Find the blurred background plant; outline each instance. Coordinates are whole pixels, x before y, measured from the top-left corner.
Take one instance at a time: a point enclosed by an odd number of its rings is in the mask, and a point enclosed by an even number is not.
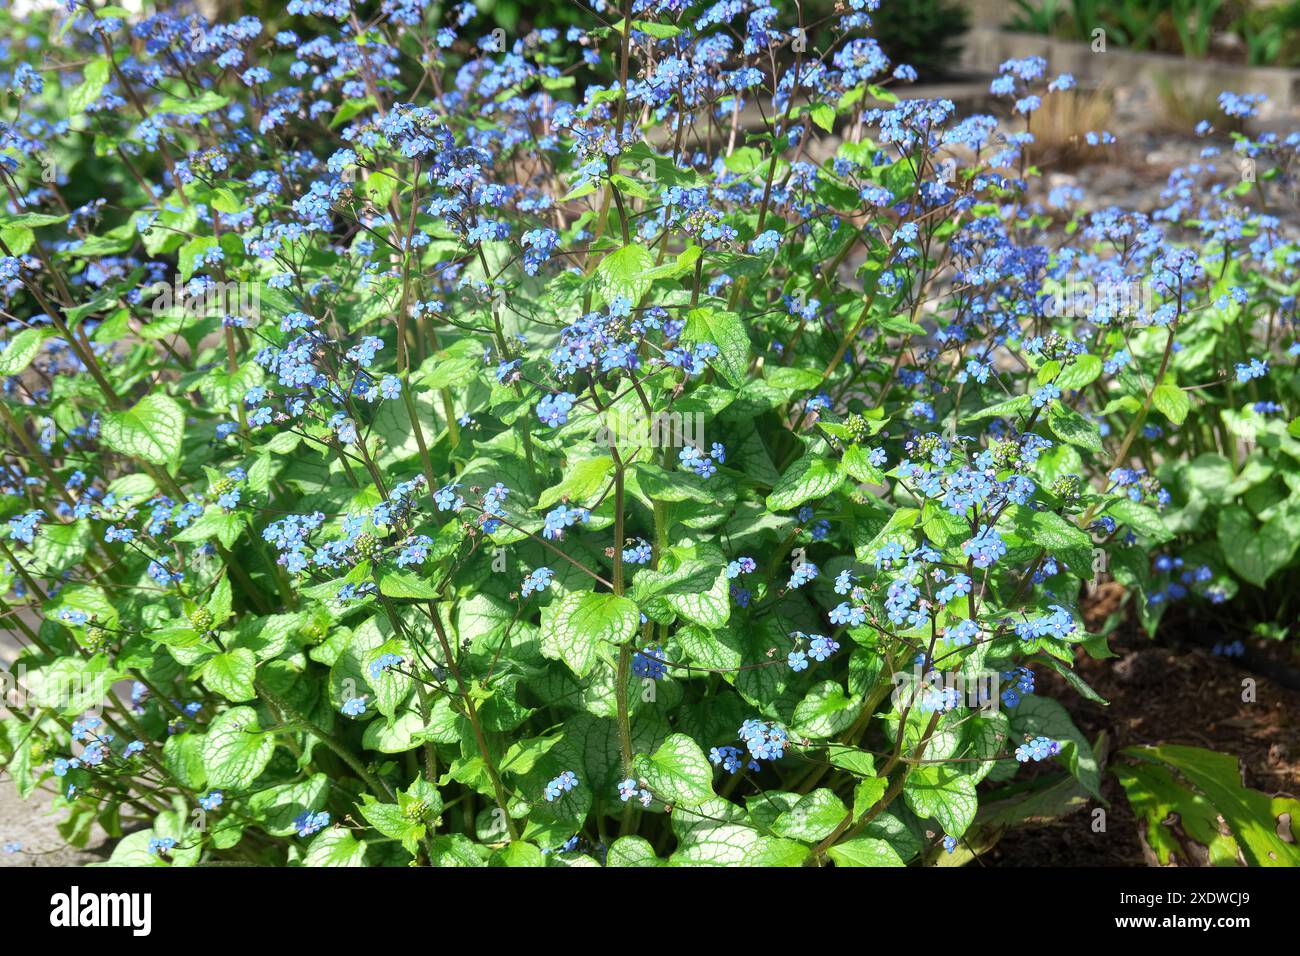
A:
[[[877,18],[876,38],[892,61],[910,63],[922,77],[944,76],[960,56],[964,37],[970,25],[970,11],[955,0],[908,0],[894,6],[889,18]],[[833,6],[825,0],[818,0],[819,5]]]
[[[1071,90],[1046,100],[1034,114],[1031,125],[1034,141],[1028,150],[1030,161],[1037,166],[1051,165],[1054,169],[1072,169],[1085,163],[1105,162],[1109,152],[1099,144],[1089,144],[1085,133],[1109,128],[1113,115],[1113,106],[1109,90],[1096,89],[1091,91]]]
[[[970,27],[971,11],[959,0],[895,0],[889,4],[889,17],[876,17],[872,33],[891,61],[911,64],[923,80],[947,77],[960,58],[964,36]],[[478,9],[508,33],[524,33],[536,27],[563,27],[589,24],[594,14],[614,23],[620,17],[616,6],[601,0],[585,4],[572,0],[474,0]],[[832,35],[831,23],[845,12],[848,5],[840,0],[806,0],[802,4],[803,18],[813,46],[825,48]],[[244,15],[253,15],[273,26],[289,19],[282,0],[218,0],[210,6],[220,12],[219,19],[231,20]]]
[[[1265,2],[1261,0],[1015,0],[1016,12],[1008,25],[1013,30],[1092,43],[1095,29],[1104,29],[1106,42],[1127,50],[1173,54],[1198,59],[1210,58],[1256,66],[1300,66],[1300,0]]]

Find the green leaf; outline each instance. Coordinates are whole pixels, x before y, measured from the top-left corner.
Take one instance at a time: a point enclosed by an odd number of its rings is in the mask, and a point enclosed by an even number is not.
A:
[[[1094,689],[1069,665],[1053,657],[1047,657],[1045,663],[1057,672],[1063,679],[1083,697],[1103,705],[1110,703]],[[1104,636],[1102,640],[1104,646]]]
[[[712,786],[713,767],[697,743],[688,734],[670,734],[652,756],[638,754],[634,761],[634,770],[639,779],[643,779],[652,793],[667,803],[688,807],[700,807],[714,797]]]
[[[683,472],[671,473],[657,465],[637,462],[630,471],[637,489],[652,503],[656,501],[668,502],[693,501],[705,504],[710,504],[716,501],[700,481]]]
[[[828,738],[847,728],[857,716],[857,702],[845,695],[843,687],[837,681],[825,680],[813,686],[794,711],[794,729],[801,734],[813,738]]]
[[[565,595],[561,600],[543,608],[541,626],[541,650],[546,657],[564,661],[578,677],[585,677],[608,649],[603,645],[621,645],[633,639],[638,631],[640,616],[636,604],[626,598],[606,593],[578,592]]]
[[[256,664],[254,653],[246,648],[238,648],[213,656],[203,665],[202,676],[204,683],[212,690],[233,702],[242,702],[255,697],[254,683]]]
[[[624,297],[635,307],[649,289],[652,280],[642,275],[654,266],[654,255],[642,246],[634,243],[623,247],[607,255],[597,267],[595,276],[597,287],[606,305],[618,297]]]
[[[863,837],[830,847],[827,852],[833,861],[839,866],[852,867],[897,867],[906,865],[895,849],[886,840]]]
[[[651,844],[645,838],[637,836],[625,836],[617,839],[611,844],[606,859],[606,867],[640,867],[665,865],[665,861],[657,857]]]
[[[1158,512],[1151,508],[1126,498],[1119,498],[1109,503],[1104,511],[1119,523],[1129,526],[1135,533],[1147,539],[1149,544],[1158,545],[1172,539],[1175,535],[1168,527]]]
[[[230,188],[222,186],[213,190],[210,200],[211,206],[218,211],[229,214],[234,214],[240,212],[241,204],[237,196]]]
[[[761,151],[751,146],[743,146],[732,151],[724,160],[725,168],[730,172],[741,175],[751,173],[759,167],[763,159]]]
[[[173,540],[185,542],[204,542],[214,538],[220,541],[224,547],[230,548],[242,532],[247,520],[245,514],[236,511],[227,513],[218,507],[211,505],[193,523],[173,536]]]
[[[730,385],[740,388],[748,379],[750,341],[743,322],[736,313],[705,308],[692,309],[687,315],[687,323],[682,337],[695,343],[710,342],[719,348],[719,355],[710,361]]]
[[[766,499],[768,509],[774,511],[792,510],[809,501],[823,498],[837,490],[844,480],[844,476],[833,459],[808,455],[794,462],[781,478]]]
[[[681,33],[681,28],[670,24],[664,24],[641,20],[636,20],[631,24],[634,29],[657,39],[664,39],[676,36]],[[613,32],[622,32],[621,20],[613,28]]]
[[[20,332],[11,339],[0,354],[0,376],[10,376],[17,375],[24,371],[40,351],[43,341],[53,334],[51,330],[40,328],[30,328]]]
[[[827,104],[816,104],[810,108],[810,117],[815,124],[827,132],[833,132],[835,117],[835,109]]]
[[[218,626],[222,625],[232,616],[233,594],[229,576],[222,577],[215,585],[206,603],[206,607],[213,617],[214,625]]]
[[[99,98],[110,76],[110,66],[106,58],[101,57],[87,64],[83,72],[84,81],[71,91],[68,97],[68,109],[70,116],[82,113]]]
[[[195,272],[195,264],[197,259],[218,245],[216,238],[211,236],[201,236],[189,240],[180,247],[177,254],[179,270],[182,282],[188,282]]]
[[[920,817],[934,819],[948,836],[961,837],[973,822],[977,808],[976,785],[972,777],[943,765],[923,765],[914,768],[904,784],[903,793],[908,806]]]
[[[255,710],[250,707],[237,707],[222,713],[213,719],[203,739],[203,761],[210,787],[239,790],[249,788],[268,764],[275,748],[273,735],[261,731]]]
[[[510,746],[498,768],[503,772],[526,774],[535,766],[537,762],[564,739],[562,733],[549,736],[538,737],[516,742]]]
[[[1186,418],[1191,406],[1191,402],[1185,391],[1176,385],[1165,382],[1157,386],[1152,393],[1153,405],[1172,422],[1177,425],[1181,425]]]
[[[1195,866],[1196,861],[1188,858],[1186,848],[1166,821],[1172,812],[1186,836],[1208,848],[1212,865],[1238,865],[1238,851],[1249,866],[1300,866],[1300,852],[1295,843],[1282,837],[1283,818],[1300,819],[1300,802],[1288,796],[1275,797],[1242,786],[1237,758],[1192,746],[1165,745],[1124,748],[1120,754],[1136,762],[1113,767],[1138,815],[1147,821],[1147,836],[1162,865],[1178,860]]]
[[[324,773],[318,773],[305,780],[260,790],[249,799],[249,811],[260,820],[264,829],[273,836],[289,836],[295,834],[298,828],[294,820],[305,811],[314,812],[324,808],[332,783]]]
[[[424,824],[407,816],[399,805],[394,803],[382,803],[369,794],[363,794],[359,810],[368,823],[384,836],[401,841],[408,851],[414,853],[416,843],[424,834],[426,829]]]
[[[644,604],[652,598],[680,594],[697,594],[711,589],[716,582],[720,569],[712,564],[694,558],[681,561],[670,571],[657,571],[647,568],[636,573],[630,594],[631,599],[640,604]]]
[[[185,417],[182,408],[176,401],[163,394],[150,394],[130,409],[122,412],[111,412],[105,415],[102,430],[103,442],[114,451],[158,465],[170,464],[179,454],[184,433]]]
[[[1205,452],[1188,462],[1185,469],[1185,481],[1188,488],[1193,489],[1210,502],[1217,504],[1222,503],[1226,497],[1231,496],[1230,487],[1233,483],[1235,475],[1232,464],[1226,457],[1215,452]]]
[[[685,590],[681,592],[674,590],[664,596],[671,608],[688,621],[710,629],[724,627],[730,618],[731,603],[725,565],[719,560],[714,563],[715,573],[709,586],[695,591]],[[691,581],[697,580],[693,574]]]
[[[304,865],[311,867],[358,867],[364,865],[365,847],[347,829],[331,828],[320,832],[312,842],[304,859]]]
[[[374,720],[368,724],[361,742],[365,748],[388,754],[403,753],[418,746],[413,736],[423,729],[423,722],[415,711],[406,710],[396,717],[395,721],[390,725],[388,721]]]
[[[960,422],[964,424],[989,418],[1000,417],[1013,417],[1025,412],[1031,407],[1031,398],[1026,395],[1020,395],[983,408],[962,417]]]
[[[206,772],[203,760],[203,749],[204,737],[196,733],[180,733],[168,737],[163,747],[163,765],[176,779],[182,786],[199,791],[206,786]]]
[[[7,228],[18,226],[33,229],[61,223],[68,219],[69,215],[55,215],[43,213],[27,212],[25,213],[12,214],[4,213],[0,214],[0,227]]]
[[[1055,513],[1048,511],[1032,511],[1026,508],[1016,508],[1012,521],[1012,529],[1016,535],[1039,546],[1065,563],[1069,570],[1081,578],[1086,579],[1092,577],[1092,539],[1076,526]]]
[[[1080,390],[1099,377],[1103,369],[1103,363],[1100,357],[1092,354],[1078,355],[1056,378],[1055,382],[1063,391],[1068,389]]]
[[[19,257],[27,254],[35,243],[35,234],[31,229],[24,226],[6,226],[0,228],[0,241],[4,242],[13,256]]]
[[[574,460],[566,470],[563,480],[558,484],[543,491],[538,501],[537,509],[546,509],[564,498],[579,505],[586,501],[595,497],[607,484],[614,465],[612,456],[598,456],[591,458]]]
[[[413,681],[412,677],[399,668],[381,669],[377,675],[371,675],[370,668],[374,663],[386,654],[393,654],[404,660],[411,656],[409,646],[402,640],[392,639],[368,650],[362,659],[363,668],[368,677],[369,685],[375,690],[375,706],[380,713],[391,719],[395,717],[400,707],[411,693]]]
[[[861,780],[854,788],[853,819],[855,823],[882,799],[888,788],[888,779],[881,777],[872,777]]]
[[[1048,426],[1062,440],[1091,452],[1099,453],[1103,450],[1099,428],[1071,409],[1059,403],[1053,403],[1048,415]]]
[[[380,593],[388,597],[428,600],[441,598],[441,593],[433,584],[431,580],[420,576],[418,572],[411,570],[384,566],[378,572],[378,577]]]
[[[815,843],[830,835],[844,819],[848,811],[841,800],[830,789],[820,788],[800,798],[794,806],[782,813],[772,825],[772,831],[780,836],[810,843]]]
[[[431,838],[431,865],[435,867],[483,867],[484,863],[477,853],[475,845],[462,834],[452,834]]]
[[[874,755],[850,746],[841,744],[831,744],[828,749],[827,756],[828,761],[834,766],[845,769],[858,776],[872,777],[876,773]]]
[[[546,866],[546,857],[540,848],[534,844],[523,840],[516,840],[509,843],[492,856],[490,864],[509,867],[522,868],[541,868]]]
[[[179,98],[171,96],[166,96],[161,100],[156,108],[158,112],[185,115],[202,115],[225,107],[229,102],[229,98],[213,91],[207,90],[192,98]]]
[[[1280,517],[1259,525],[1244,507],[1233,504],[1218,512],[1217,532],[1224,556],[1230,568],[1243,579],[1262,588],[1275,573],[1289,563],[1296,547],[1296,538],[1286,526],[1286,517]]]
[[[811,852],[809,847],[799,842],[762,834],[750,826],[726,825],[705,829],[671,855],[670,861],[673,865],[690,866],[759,867],[796,867],[802,865]]]
[[[857,481],[878,485],[885,485],[887,481],[885,474],[876,466],[871,464],[869,460],[869,450],[863,446],[851,445],[844,450],[840,465],[841,470],[850,477]]]
[[[118,612],[102,589],[92,586],[81,585],[73,583],[64,588],[45,608],[46,618],[51,621],[59,622],[58,612],[66,608],[74,609],[86,612],[91,619],[106,627],[115,627],[118,622]]]
[[[87,523],[78,521],[68,524],[51,524],[45,525],[35,539],[32,550],[39,558],[43,566],[42,573],[61,573],[82,560],[86,554],[90,535],[90,528]]]

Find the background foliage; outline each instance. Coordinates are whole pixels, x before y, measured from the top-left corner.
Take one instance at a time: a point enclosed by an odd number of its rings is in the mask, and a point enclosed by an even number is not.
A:
[[[6,22],[0,278],[5,282],[3,607],[6,625],[21,638],[21,706],[0,723],[0,757],[22,793],[54,785],[74,843],[98,826],[119,837],[113,863],[186,866],[222,859],[305,865],[895,865],[936,862],[1017,821],[1100,796],[1100,757],[1058,701],[1034,693],[1036,667],[1096,696],[1070,669],[1076,653],[1109,654],[1078,614],[1082,584],[1110,571],[1134,591],[1149,626],[1176,600],[1212,604],[1294,573],[1296,245],[1269,197],[1291,186],[1298,137],[1208,138],[1204,162],[1175,176],[1159,213],[1087,208],[1077,190],[1033,191],[1040,174],[1024,157],[1042,101],[1074,86],[1039,60],[1009,61],[993,84],[1003,116],[959,116],[953,103],[904,95],[915,74],[870,39],[875,3],[837,9],[815,33],[796,11],[745,2],[691,5],[640,0],[573,25],[494,35],[471,6],[296,0],[270,25],[250,16],[213,25],[183,11],[133,19],[112,7]],[[1223,185],[1222,147],[1254,160],[1255,177]],[[1220,103],[1228,121],[1248,121],[1258,102],[1229,91]],[[1135,754],[1194,776],[1198,762]],[[1138,762],[1124,784],[1154,780]]]

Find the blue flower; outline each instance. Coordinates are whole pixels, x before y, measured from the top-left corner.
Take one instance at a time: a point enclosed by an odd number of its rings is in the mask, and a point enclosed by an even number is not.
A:
[[[740,558],[730,561],[727,568],[727,577],[734,578],[742,574],[752,573],[757,567],[756,563],[753,558],[742,556]]]
[[[1061,746],[1059,742],[1043,736],[1038,736],[1017,747],[1015,754],[1016,760],[1023,763],[1028,761],[1038,762],[1060,753]]]
[[[293,826],[298,832],[299,837],[308,837],[329,825],[331,817],[328,811],[313,812],[309,810],[305,810],[294,819]]]
[[[1257,115],[1259,106],[1267,100],[1263,94],[1239,94],[1228,91],[1224,91],[1219,94],[1218,101],[1221,110],[1229,116],[1240,118],[1249,118]]]
[[[46,516],[44,511],[37,510],[28,512],[20,516],[9,519],[8,530],[10,540],[22,541],[27,544],[33,543],[38,524],[45,520]]]
[[[751,756],[756,760],[776,760],[782,757],[788,742],[788,735],[786,731],[774,724],[754,719],[744,721],[737,735],[746,745]]]
[[[554,577],[554,571],[546,567],[539,567],[528,574],[524,579],[521,585],[521,594],[526,597],[535,592],[539,592],[548,588]]]
[[[818,567],[810,562],[805,561],[795,567],[792,574],[787,583],[787,587],[791,589],[796,589],[818,577],[819,573]]]
[[[591,513],[586,509],[580,508],[570,508],[565,505],[561,505],[547,513],[544,523],[542,536],[549,540],[556,540],[562,537],[565,529],[579,523],[587,523]]]
[[[820,635],[811,635],[809,646],[809,655],[814,659],[820,662],[826,660],[839,649],[840,645],[831,638]]]
[[[639,787],[637,781],[631,778],[627,778],[618,784],[618,792],[621,800],[626,803],[634,797],[641,802],[642,806],[648,808],[652,801],[652,795],[649,790]]]
[[[972,559],[974,567],[982,569],[990,566],[1006,553],[1006,546],[995,529],[982,524],[977,534],[963,545],[963,553]]]
[[[643,539],[637,539],[637,543],[630,547],[624,547],[622,554],[623,563],[640,565],[647,564],[652,560],[653,552],[650,544]]]
[[[403,659],[399,656],[393,653],[385,653],[371,663],[368,669],[369,676],[373,679],[377,679],[384,673],[394,668],[399,666],[403,663]]]
[[[651,645],[634,653],[631,664],[633,674],[639,678],[658,681],[667,675],[667,667],[662,650],[656,645]]]
[[[579,783],[577,776],[571,771],[563,771],[560,775],[548,782],[545,788],[545,799],[549,802],[553,802],[565,793],[574,789]]]
[[[536,410],[537,417],[544,424],[551,427],[567,424],[568,414],[576,401],[576,396],[568,392],[561,392],[543,397],[538,403]]]
[[[1032,405],[1037,408],[1041,408],[1047,405],[1052,401],[1059,398],[1061,394],[1060,388],[1053,383],[1049,383],[1037,389],[1032,398]]]
[[[848,602],[842,602],[830,611],[828,616],[831,623],[837,625],[855,627],[860,626],[866,622],[866,609],[861,606],[852,605]]]
[[[753,760],[745,761],[744,751],[736,747],[728,745],[720,747],[710,748],[709,759],[715,766],[719,766],[726,772],[733,775],[747,766],[751,770],[759,770],[759,764]]]

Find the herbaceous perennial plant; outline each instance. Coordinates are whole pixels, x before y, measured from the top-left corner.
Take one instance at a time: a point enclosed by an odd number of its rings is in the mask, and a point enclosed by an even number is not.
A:
[[[797,12],[751,1],[626,0],[577,27],[511,37],[475,27],[472,5],[292,0],[280,25],[72,5],[52,19],[5,20],[0,274],[4,283],[3,624],[22,640],[0,754],[22,793],[52,785],[74,843],[98,826],[119,836],[114,862],[180,866],[218,858],[290,864],[900,865],[978,846],[980,805],[996,802],[1000,826],[1048,790],[1098,795],[1098,761],[1059,703],[1034,694],[1034,668],[1069,672],[1075,644],[1108,653],[1082,626],[1076,597],[1107,558],[1193,600],[1227,585],[1223,563],[1147,565],[1152,549],[1172,539],[1156,459],[1133,449],[1216,395],[1178,387],[1214,350],[1179,351],[1182,334],[1238,324],[1243,335],[1212,338],[1239,370],[1236,401],[1294,368],[1296,245],[1262,207],[1295,158],[1297,137],[1237,138],[1261,172],[1249,190],[1200,187],[1207,166],[1178,174],[1159,213],[1082,209],[1072,189],[1032,199],[1034,111],[1073,83],[1036,60],[1009,61],[992,87],[1012,119],[958,115],[951,101],[899,98],[913,71],[887,61],[869,31],[889,7],[856,0],[834,16],[829,46],[813,47]],[[1078,282],[1144,289],[1138,308],[1063,308]],[[1268,301],[1268,339],[1241,319]],[[1253,112],[1254,100],[1230,97],[1225,112]]]

